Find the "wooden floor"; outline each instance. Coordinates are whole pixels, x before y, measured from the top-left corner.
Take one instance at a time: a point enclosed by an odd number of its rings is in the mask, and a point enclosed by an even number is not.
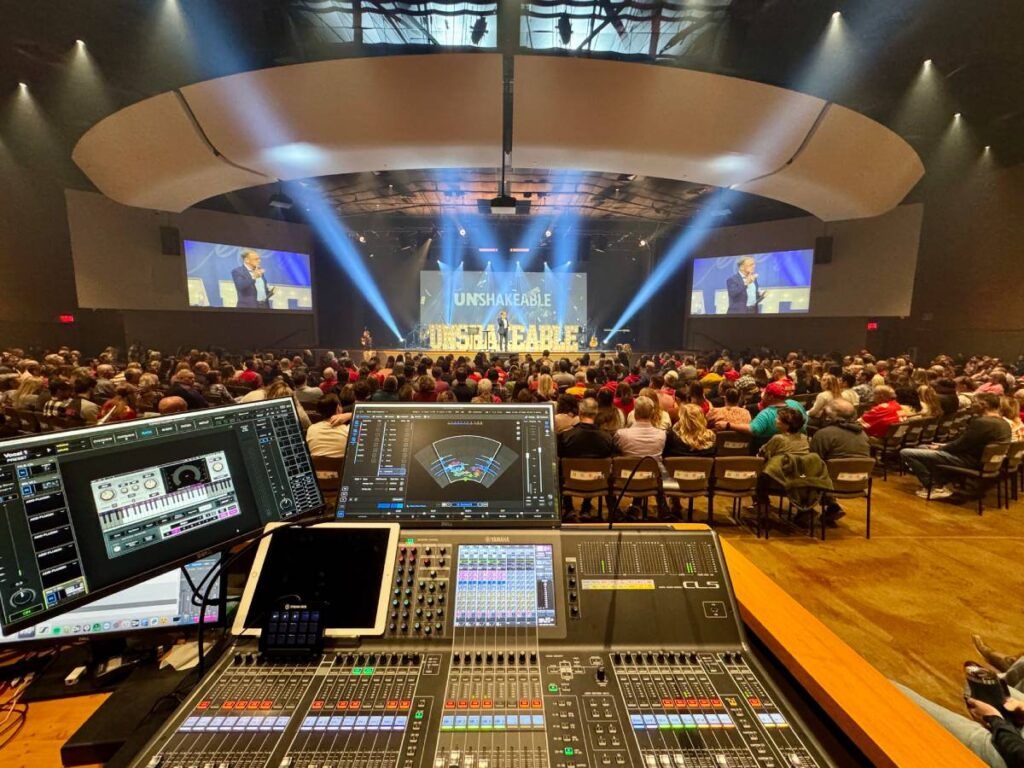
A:
[[[1024,611],[1021,607],[1024,590],[1024,496],[1007,510],[996,510],[993,490],[983,517],[978,516],[973,502],[925,501],[913,495],[919,485],[910,477],[898,477],[891,473],[887,482],[875,479],[872,515],[872,539],[864,539],[864,502],[845,502],[846,515],[838,529],[829,529],[827,541],[813,540],[803,532],[773,530],[770,540],[756,539],[752,532],[724,522],[716,529],[791,595],[884,674],[957,711],[962,711],[962,663],[969,659],[981,660],[971,644],[970,634],[977,631],[999,650],[1016,653],[1024,650]]]

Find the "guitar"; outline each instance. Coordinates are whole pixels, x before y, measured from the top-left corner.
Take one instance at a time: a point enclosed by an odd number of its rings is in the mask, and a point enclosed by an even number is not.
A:
[[[590,349],[597,349],[599,343],[595,333],[590,339],[588,345]]]

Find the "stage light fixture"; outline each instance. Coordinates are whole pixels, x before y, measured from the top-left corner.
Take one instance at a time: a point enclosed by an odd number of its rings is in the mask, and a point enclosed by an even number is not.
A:
[[[367,239],[365,235],[361,233],[357,233],[357,238],[360,243],[366,243]]]
[[[648,245],[648,241],[644,238],[641,238],[639,242],[639,246],[641,247],[645,247]]]
[[[27,83],[23,81],[18,81],[18,85],[21,90],[26,90],[29,88],[28,87]]]
[[[984,148],[984,150],[986,153],[991,151],[991,145],[985,145]]]
[[[933,64],[933,60],[930,58],[924,60],[923,65],[926,67],[931,67]]]
[[[551,238],[553,234],[553,231],[549,228],[550,229],[546,229],[544,234],[545,238]]]
[[[282,192],[279,192],[272,195],[269,199],[268,204],[269,206],[283,210],[290,210],[293,206],[293,200]]]
[[[488,30],[487,20],[484,16],[480,16],[474,24],[472,28],[471,36],[471,40],[474,45],[479,45],[481,41],[486,34]]]
[[[842,16],[841,12],[837,10],[832,14],[832,18],[834,19],[838,19]]]
[[[958,112],[957,111],[954,115],[954,119],[958,120],[962,118],[962,113]]]
[[[458,230],[460,236],[465,237],[466,235],[466,231],[464,227],[460,226]]]
[[[76,45],[83,48],[85,47],[85,43],[84,40],[79,38],[75,40]]]
[[[571,40],[572,32],[572,28],[571,21],[567,13],[563,13],[559,17],[557,24],[558,34],[563,45],[568,46]]]

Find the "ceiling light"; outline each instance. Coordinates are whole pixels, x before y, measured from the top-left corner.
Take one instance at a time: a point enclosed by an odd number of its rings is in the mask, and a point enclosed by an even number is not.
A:
[[[925,67],[929,67],[933,65],[933,60],[930,58],[924,60],[923,64]]]
[[[641,247],[645,247],[648,245],[648,241],[644,238],[641,238],[639,242],[639,246]]]
[[[357,238],[360,243],[366,243],[367,239],[366,236],[360,233],[357,233]]]
[[[553,234],[552,230],[549,228],[547,229],[546,229],[544,234],[545,238],[551,238]]]
[[[481,41],[486,34],[488,30],[487,22],[485,16],[480,16],[474,24],[472,28],[471,36],[471,40],[474,45],[479,45]]]
[[[80,47],[85,47],[85,43],[84,40],[79,38],[75,40],[76,45]]]
[[[957,112],[954,115],[954,119],[958,119],[957,120],[961,119],[963,113]]]
[[[991,150],[991,145],[985,145],[984,150],[986,152],[990,152]]]
[[[25,90],[29,89],[27,83],[23,81],[19,81],[18,85],[20,89]]]
[[[464,227],[460,226],[458,230],[460,236],[465,237],[466,235],[466,231]]]
[[[832,14],[832,18],[834,19],[838,19],[842,16],[841,12],[837,10]]]

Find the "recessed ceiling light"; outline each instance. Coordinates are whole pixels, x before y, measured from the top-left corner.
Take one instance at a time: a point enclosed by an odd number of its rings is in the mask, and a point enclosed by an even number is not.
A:
[[[832,19],[837,19],[841,17],[841,12],[837,10],[832,15]]]
[[[26,82],[22,81],[19,81],[18,85],[20,89],[27,90],[28,86]]]
[[[75,40],[76,45],[80,46],[81,47],[85,47],[85,43],[84,40],[79,38]]]
[[[932,66],[933,62],[934,61],[930,58],[924,60],[923,65],[924,63],[924,66],[928,67]]]
[[[954,114],[954,118],[957,119],[961,119],[963,113],[957,112]]]

